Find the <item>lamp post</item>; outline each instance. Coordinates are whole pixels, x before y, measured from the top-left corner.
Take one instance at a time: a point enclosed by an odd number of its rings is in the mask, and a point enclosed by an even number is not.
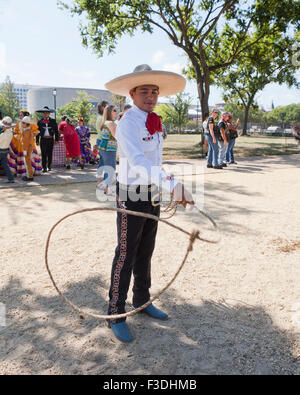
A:
[[[55,88],[54,87],[53,92],[54,103],[55,117],[55,121],[56,119],[56,103],[57,89]]]

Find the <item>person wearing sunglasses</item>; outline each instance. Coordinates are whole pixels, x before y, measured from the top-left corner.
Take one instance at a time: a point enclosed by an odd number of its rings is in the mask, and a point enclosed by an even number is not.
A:
[[[103,189],[106,195],[111,195],[111,190],[110,188],[113,182],[114,177],[116,168],[116,164],[117,142],[115,138],[116,130],[117,125],[115,121],[117,114],[117,108],[113,105],[107,105],[104,110],[103,114],[103,118],[100,127],[102,131],[100,145],[99,144],[100,158],[99,167],[97,172],[98,178],[98,182],[97,186],[99,189]],[[107,168],[111,170],[108,175]]]
[[[206,138],[208,142],[207,168],[222,169],[223,169],[223,167],[218,165],[220,164],[218,162],[219,158],[219,154],[218,139],[220,132],[216,121],[219,115],[219,110],[214,108],[211,114],[212,115],[208,118],[207,125]]]

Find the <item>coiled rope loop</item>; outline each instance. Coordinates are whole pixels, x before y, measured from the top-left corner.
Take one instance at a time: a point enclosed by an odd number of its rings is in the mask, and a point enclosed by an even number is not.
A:
[[[58,293],[67,304],[77,313],[84,317],[90,317],[98,319],[114,320],[132,316],[138,313],[147,307],[160,297],[174,282],[178,276],[187,260],[189,253],[192,251],[194,243],[197,240],[203,241],[214,244],[218,243],[220,240],[210,240],[200,237],[200,230],[195,230],[191,233],[190,233],[180,227],[173,224],[165,220],[149,214],[117,208],[101,208],[94,208],[77,211],[64,217],[55,224],[50,231],[47,240],[45,252],[45,262],[47,270],[53,285]],[[68,299],[59,288],[54,279],[49,266],[48,255],[51,238],[55,229],[64,221],[69,218],[76,215],[96,211],[111,211],[134,216],[143,217],[164,223],[169,226],[189,236],[189,243],[183,260],[175,274],[165,287],[154,296],[146,303],[142,306],[124,314],[112,315],[104,315],[91,313],[84,311]],[[197,211],[208,219],[216,230],[218,229],[216,223],[210,216],[194,206]]]

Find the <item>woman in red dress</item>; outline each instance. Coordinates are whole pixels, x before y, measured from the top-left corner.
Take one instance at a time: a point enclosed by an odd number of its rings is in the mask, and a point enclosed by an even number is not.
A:
[[[63,134],[64,142],[66,149],[66,161],[67,169],[69,170],[72,168],[70,167],[71,159],[75,158],[79,160],[81,169],[84,169],[84,164],[81,157],[80,144],[79,138],[75,130],[75,126],[71,122],[66,116],[62,116],[62,121],[59,125],[58,130]]]

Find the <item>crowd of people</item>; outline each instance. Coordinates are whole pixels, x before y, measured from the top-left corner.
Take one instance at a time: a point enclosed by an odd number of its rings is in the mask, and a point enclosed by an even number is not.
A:
[[[71,161],[84,169],[86,164],[95,164],[99,159],[99,151],[97,146],[91,147],[90,138],[90,132],[82,117],[78,117],[78,124],[77,128],[67,116],[63,116],[59,125],[50,115],[53,111],[47,106],[36,112],[43,114],[41,119],[36,123],[30,116],[29,112],[22,110],[16,123],[9,117],[0,118],[0,161],[2,166],[0,172],[5,173],[9,183],[14,183],[14,177],[19,176],[24,182],[33,181],[35,176],[52,171],[52,166],[65,166],[67,170],[71,170]],[[36,148],[40,146],[41,158]]]
[[[118,111],[115,105],[110,105],[106,100],[98,104],[98,116],[96,121],[97,139],[96,145],[91,146],[89,129],[85,124],[84,118],[79,115],[77,128],[67,116],[63,116],[59,125],[50,115],[52,111],[48,106],[36,112],[44,114],[37,124],[31,118],[29,112],[22,110],[16,123],[9,117],[0,118],[0,133],[2,134],[6,131],[5,135],[0,136],[0,174],[6,173],[9,182],[13,184],[15,175],[21,177],[23,181],[33,181],[34,177],[44,173],[51,172],[52,167],[66,167],[67,171],[71,169],[72,162],[82,169],[88,164],[98,164],[97,179],[97,187],[108,195],[112,195],[111,186],[114,181],[117,159],[117,142],[115,138],[117,124],[132,105],[126,105],[123,111],[117,115]],[[234,148],[238,134],[239,119],[233,125],[233,116],[228,112],[222,113],[219,123],[220,111],[215,107],[210,114],[206,113],[203,118],[202,126],[205,137],[205,150],[208,168],[222,169],[230,164],[236,164],[234,156]],[[162,125],[164,140],[167,136],[165,126]],[[38,153],[37,146],[40,146],[41,158]],[[295,131],[295,138],[300,139]]]
[[[222,169],[228,165],[226,164],[236,164],[234,157],[234,148],[236,140],[238,136],[238,132],[237,132],[240,121],[238,118],[236,125],[233,124],[233,116],[228,112],[223,113],[220,121],[216,122],[221,112],[216,108],[214,108],[209,116],[208,113],[204,115],[203,128],[203,132],[206,138],[207,168]]]
[[[82,170],[88,164],[98,164],[97,176],[98,180],[97,187],[103,190],[105,194],[111,194],[111,186],[114,180],[114,174],[116,167],[117,142],[115,136],[117,124],[131,105],[125,105],[124,110],[117,115],[118,111],[116,106],[104,101],[98,104],[98,115],[96,123],[97,137],[97,143],[92,148],[90,140],[91,135],[83,117],[79,116],[77,128],[67,116],[63,116],[59,124],[49,115],[54,111],[47,106],[35,112],[42,114],[42,118],[36,124],[30,116],[29,112],[22,110],[16,123],[9,117],[0,118],[0,162],[1,166],[0,173],[5,173],[10,183],[14,183],[14,177],[19,176],[24,181],[33,181],[35,176],[52,171],[52,167],[64,167],[71,171],[71,163],[77,164]],[[41,159],[38,153],[37,146],[40,147]]]

